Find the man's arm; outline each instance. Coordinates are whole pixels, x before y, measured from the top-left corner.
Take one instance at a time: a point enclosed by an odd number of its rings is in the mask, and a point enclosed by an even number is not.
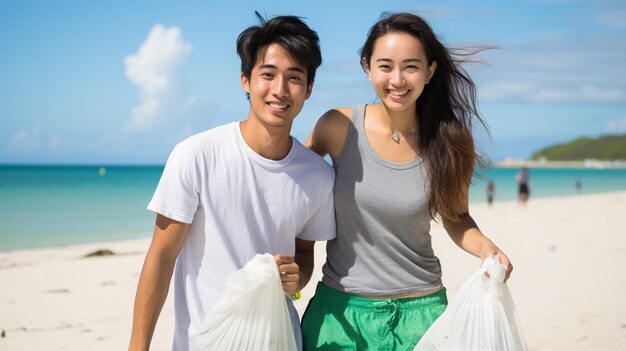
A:
[[[290,296],[303,289],[311,278],[314,266],[314,249],[315,241],[296,239],[296,251],[295,256],[281,255],[276,255],[275,258],[281,278],[283,289]]]
[[[185,241],[189,225],[157,214],[152,242],[145,259],[139,281],[134,304],[133,324],[129,350],[148,350],[160,312],[166,299],[176,259]]]

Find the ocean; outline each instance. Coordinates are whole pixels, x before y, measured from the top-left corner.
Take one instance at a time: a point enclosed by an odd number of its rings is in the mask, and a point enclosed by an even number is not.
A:
[[[113,166],[109,167],[85,166],[0,166],[0,251],[29,248],[59,246],[82,243],[146,237],[151,235],[155,216],[146,207],[159,180],[163,166],[147,167]],[[575,185],[577,178],[582,182],[582,193],[594,193],[626,190],[626,169],[531,168],[531,190],[530,203],[537,197],[562,196],[577,196]],[[486,178],[493,180],[497,190],[494,206],[500,201],[510,201],[516,199],[515,169],[503,168],[486,168],[479,171],[479,176],[474,178],[470,193],[470,203],[485,203]]]

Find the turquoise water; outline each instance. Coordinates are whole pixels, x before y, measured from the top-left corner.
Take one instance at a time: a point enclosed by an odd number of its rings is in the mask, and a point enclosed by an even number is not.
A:
[[[158,182],[163,167],[107,167],[105,175],[99,175],[99,167],[0,167],[0,250],[24,248],[56,246],[69,244],[144,237],[151,234],[154,215],[145,209]]]
[[[530,170],[530,199],[538,197],[545,197],[577,195],[576,184],[577,178],[582,183],[581,193],[597,193],[626,190],[626,169],[565,168],[535,168]],[[479,175],[474,177],[472,186],[470,190],[470,203],[486,202],[485,192],[487,179],[493,180],[496,186],[496,193],[495,202],[516,200],[517,196],[517,185],[515,177],[519,170],[515,168],[486,168],[478,171]]]
[[[151,236],[155,215],[145,209],[160,178],[163,167],[107,167],[104,175],[100,175],[99,167],[26,167],[0,166],[0,250],[56,246],[79,243],[126,239]],[[575,195],[575,182],[577,178],[581,179],[584,193],[626,190],[626,169],[531,169],[531,200],[536,197]],[[475,178],[470,194],[471,203],[485,202],[485,178],[493,179],[497,189],[496,202],[516,199],[515,175],[518,169],[489,168],[482,170],[482,178]]]

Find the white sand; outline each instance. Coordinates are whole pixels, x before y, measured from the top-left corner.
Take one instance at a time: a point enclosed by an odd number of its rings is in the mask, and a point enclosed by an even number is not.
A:
[[[472,214],[483,230],[508,254],[516,268],[509,283],[524,329],[529,350],[626,350],[626,280],[623,271],[626,261],[626,192],[561,198],[532,199],[524,209],[515,203],[496,203],[492,209],[483,204],[472,207]],[[132,307],[136,285],[149,239],[72,246],[56,248],[0,252],[0,329],[6,336],[0,339],[0,350],[126,350],[131,325]],[[435,248],[444,268],[444,282],[452,300],[459,286],[480,266],[478,260],[458,249],[436,223],[432,232]],[[168,298],[153,340],[153,350],[169,350],[172,337],[173,307]],[[316,273],[297,306],[301,312],[312,294],[324,257],[323,245],[318,244]],[[81,256],[98,249],[110,249],[118,255],[90,258]]]

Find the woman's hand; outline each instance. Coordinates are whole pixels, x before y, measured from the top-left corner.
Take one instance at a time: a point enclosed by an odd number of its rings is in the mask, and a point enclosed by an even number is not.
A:
[[[513,269],[513,265],[505,253],[503,252],[489,240],[485,240],[482,246],[480,253],[480,258],[482,263],[487,257],[492,257],[497,256],[501,264],[505,266],[505,283],[509,278]]]

